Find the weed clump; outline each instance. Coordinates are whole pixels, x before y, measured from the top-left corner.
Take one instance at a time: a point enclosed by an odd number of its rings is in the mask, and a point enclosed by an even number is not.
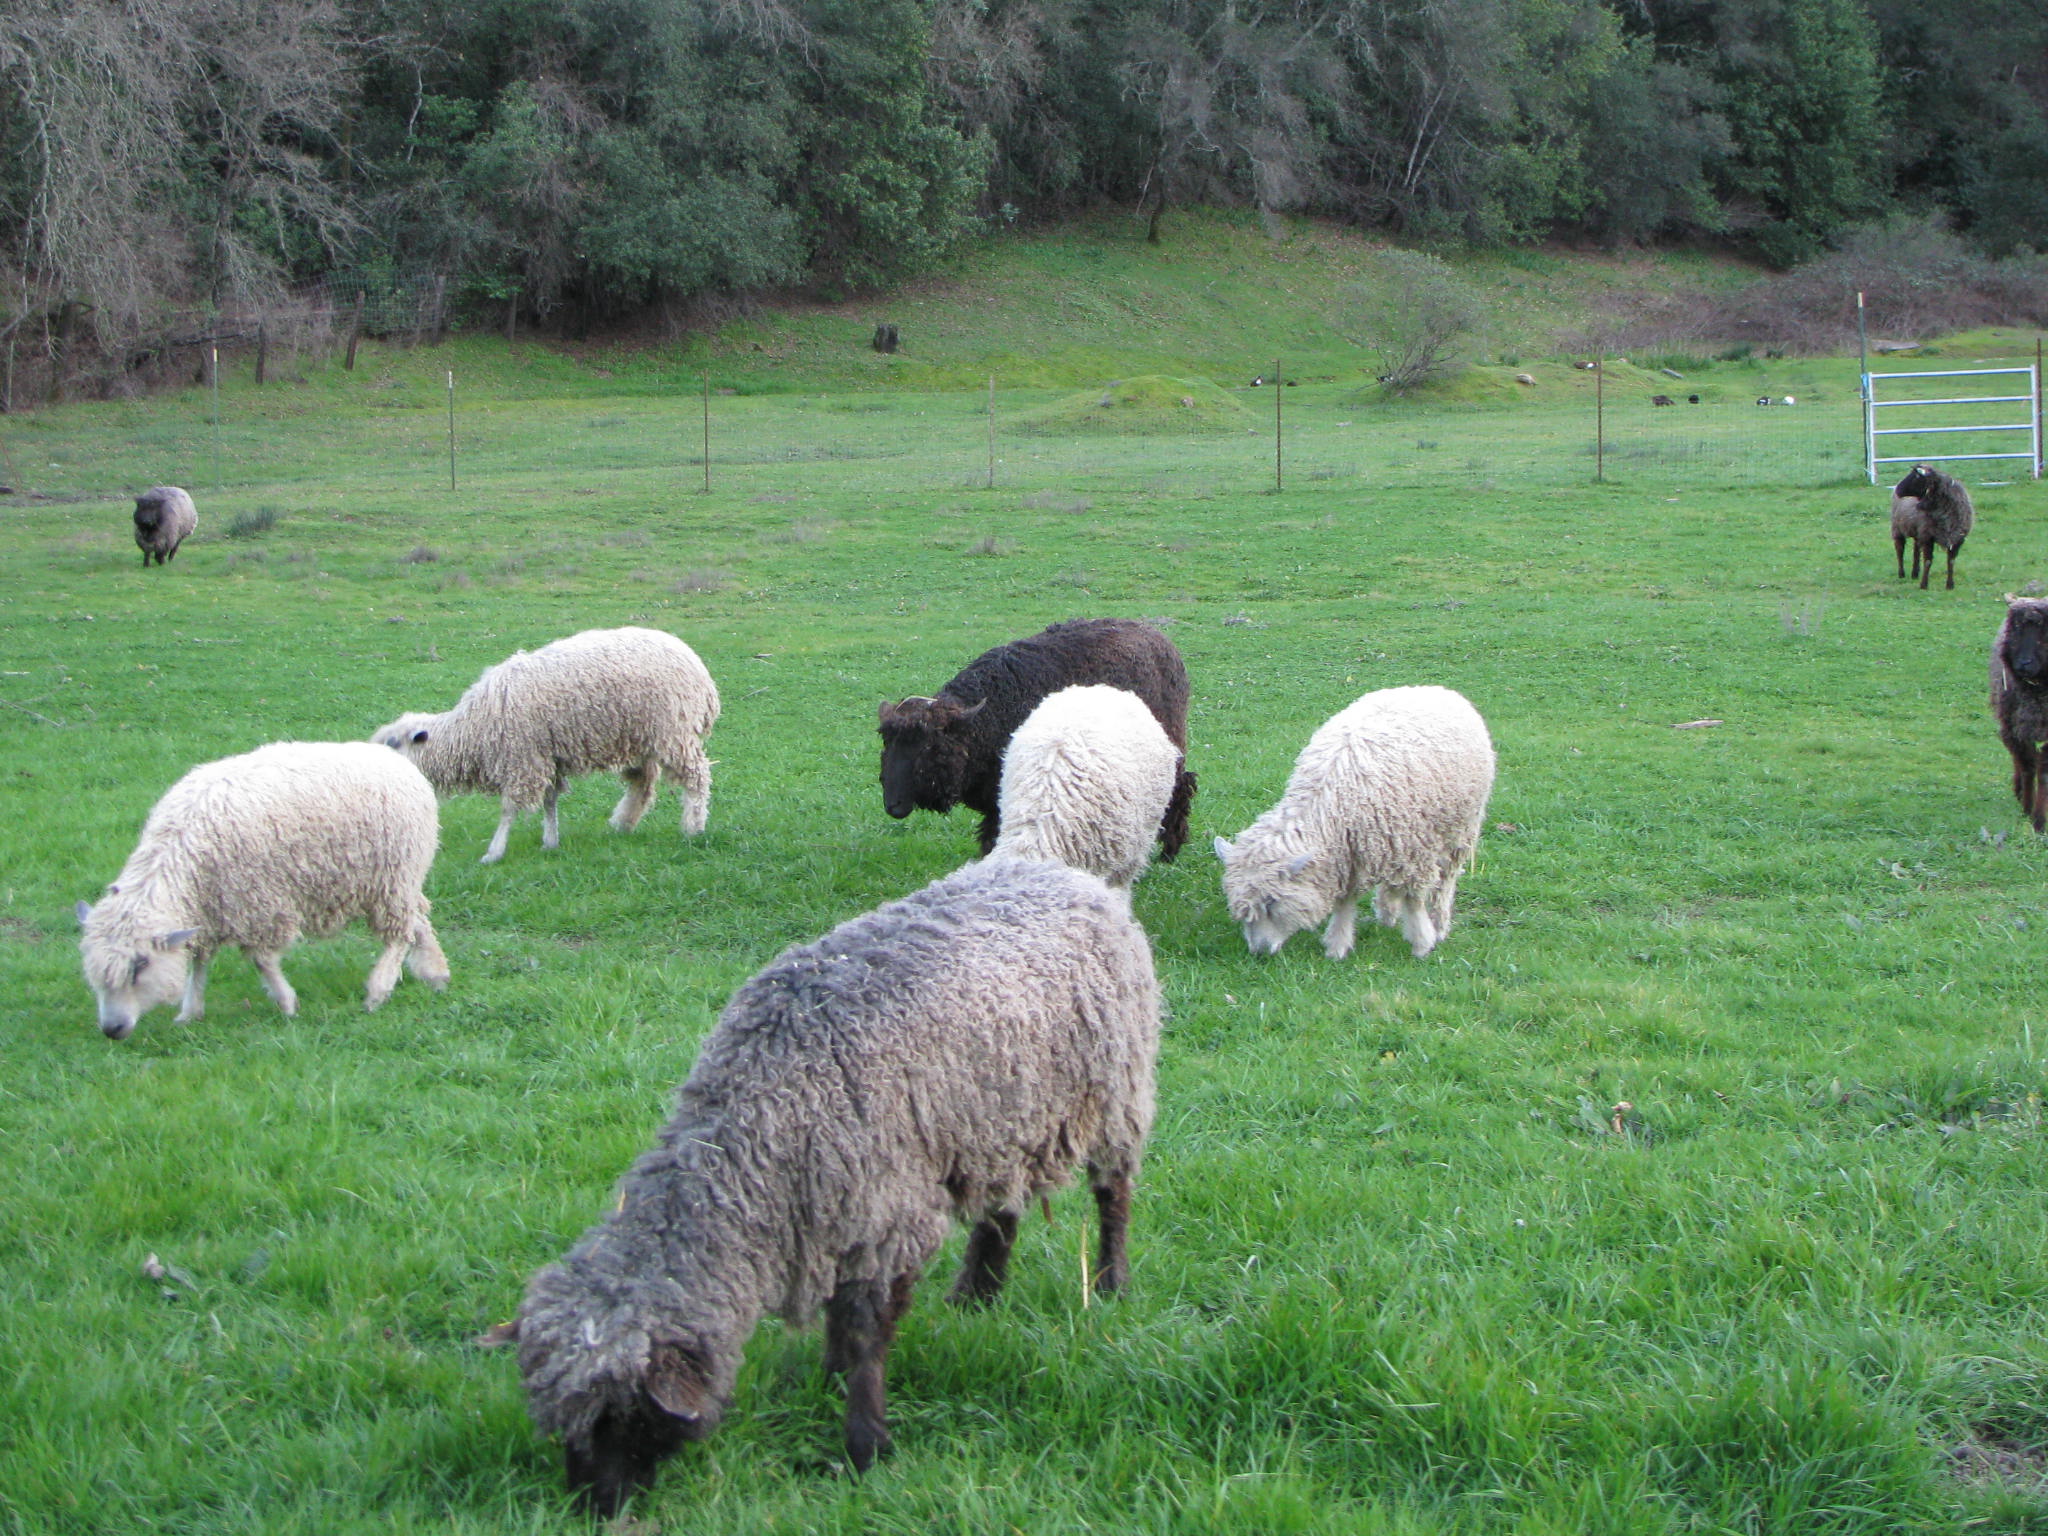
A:
[[[253,538],[269,531],[276,525],[278,514],[275,508],[265,506],[237,512],[225,527],[225,537],[232,539],[242,539]]]

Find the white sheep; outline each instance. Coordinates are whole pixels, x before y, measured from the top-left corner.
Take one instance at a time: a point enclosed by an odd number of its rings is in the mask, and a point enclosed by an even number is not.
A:
[[[125,1039],[145,1012],[183,993],[178,1023],[201,1018],[208,965],[219,948],[238,944],[256,965],[268,993],[288,1017],[296,1012],[297,996],[279,968],[280,957],[304,933],[326,936],[360,916],[385,945],[368,977],[366,1006],[374,1011],[391,995],[404,961],[415,977],[439,991],[450,975],[431,923],[423,886],[439,840],[434,790],[413,765],[368,743],[278,743],[192,769],[161,798],[148,817],[137,846],[98,905],[77,904],[85,976],[97,996],[100,1027],[109,1038]]]
[[[1418,959],[1428,954],[1450,928],[1457,880],[1476,847],[1495,773],[1495,756],[1484,722],[1467,699],[1447,687],[1397,687],[1369,693],[1319,727],[1298,759],[1281,801],[1246,830],[1235,844],[1215,839],[1228,906],[1254,953],[1275,953],[1293,933],[1329,917],[1323,944],[1329,957],[1340,960],[1352,950],[1358,899],[1370,889],[1377,920],[1400,928]]]
[[[1103,684],[1063,688],[1045,698],[1012,735],[1004,750],[999,797],[1000,834],[991,854],[1057,861],[1092,873],[1114,886],[1129,887],[1145,869],[1183,759],[1147,705],[1132,692]]]
[[[409,756],[440,793],[493,793],[501,796],[502,816],[481,863],[501,860],[515,816],[538,807],[543,812],[543,848],[558,847],[557,800],[569,779],[594,772],[617,770],[627,789],[609,819],[615,831],[632,831],[652,804],[664,770],[678,779],[683,793],[682,832],[693,836],[705,829],[712,776],[703,743],[720,714],[719,694],[707,669],[689,645],[662,630],[628,627],[585,631],[512,656],[486,670],[451,709],[440,713],[408,713],[376,732],[372,740]]]

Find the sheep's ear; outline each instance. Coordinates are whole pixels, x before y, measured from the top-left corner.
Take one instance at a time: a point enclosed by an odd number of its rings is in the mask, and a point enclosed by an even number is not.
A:
[[[650,1399],[664,1411],[682,1423],[693,1424],[701,1421],[710,1402],[709,1389],[695,1361],[674,1346],[657,1345],[652,1349],[643,1384]]]
[[[412,734],[411,739],[412,744],[420,744],[428,741],[429,733],[426,728],[419,728]]]
[[[520,1319],[516,1318],[495,1325],[473,1340],[474,1345],[483,1348],[496,1348],[517,1342],[520,1335]]]
[[[176,949],[185,945],[195,938],[199,930],[195,928],[186,928],[167,932],[158,936],[152,941],[155,947],[162,950]]]
[[[82,926],[87,920],[91,911],[91,906],[86,902],[80,899],[75,906],[75,915],[77,920]]]
[[[1213,838],[1213,848],[1219,860],[1227,862],[1234,850],[1228,840],[1219,835]]]

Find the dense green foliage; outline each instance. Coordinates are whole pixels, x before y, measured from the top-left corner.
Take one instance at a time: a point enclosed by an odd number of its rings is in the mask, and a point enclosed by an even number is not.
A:
[[[0,500],[0,769],[11,822],[0,849],[8,1072],[0,1088],[0,1531],[22,1536],[539,1532],[568,1530],[558,1454],[531,1433],[510,1359],[468,1345],[607,1203],[729,991],[777,951],[958,865],[974,846],[960,817],[888,821],[876,790],[875,700],[935,686],[984,645],[1078,613],[1165,620],[1191,670],[1196,842],[1135,889],[1170,1000],[1157,1127],[1134,1216],[1134,1285],[1114,1304],[1082,1305],[1083,1195],[1029,1219],[1003,1303],[963,1315],[924,1285],[891,1360],[898,1453],[864,1480],[840,1475],[817,1338],[761,1331],[720,1434],[680,1455],[622,1531],[1639,1536],[2048,1531],[2048,1255],[2040,1002],[2048,853],[2017,817],[1982,693],[1999,592],[2045,579],[2041,486],[1986,486],[1953,594],[1896,581],[1881,494],[1859,484],[1759,492],[1623,464],[1621,484],[1482,482],[1476,461],[1584,430],[1562,363],[1496,406],[1345,412],[1354,468],[1270,492],[1214,469],[1223,439],[1094,438],[1096,456],[1158,467],[1095,490],[1013,448],[999,491],[976,488],[981,424],[965,394],[853,388],[853,374],[963,384],[1004,346],[1065,374],[1140,375],[1160,414],[1243,358],[1212,294],[1330,368],[1356,348],[1314,332],[1314,303],[1347,301],[1354,249],[1317,235],[1256,263],[1257,234],[1192,221],[1179,248],[1087,242],[1003,254],[998,286],[933,296],[918,312],[941,364],[843,345],[860,317],[835,307],[738,326],[688,351],[573,354],[470,338],[445,351],[366,348],[355,373],[225,388],[224,490],[211,490],[204,397],[78,405],[7,422],[9,465],[61,497]],[[632,837],[606,831],[607,783],[573,789],[554,856],[527,820],[502,865],[476,864],[496,812],[483,798],[450,800],[430,892],[455,979],[360,1012],[371,943],[359,929],[293,951],[301,1017],[280,1020],[240,956],[220,959],[203,1023],[99,1038],[70,911],[117,870],[151,801],[188,766],[280,736],[360,736],[401,708],[438,706],[513,647],[623,621],[668,626],[701,650],[725,693],[709,832],[685,843],[669,795]],[[1367,688],[1428,680],[1464,689],[1492,723],[1502,776],[1456,929],[1426,963],[1381,929],[1335,965],[1306,936],[1260,960],[1226,917],[1208,845],[1269,805],[1309,730]],[[204,521],[174,566],[141,572],[117,489],[190,465]],[[1502,337],[1565,300],[1565,262],[1461,262]],[[1704,390],[1848,395],[1853,363],[1686,365]],[[696,492],[697,366],[717,370],[714,489]],[[447,490],[439,394],[446,366],[462,378],[463,480]],[[1384,465],[1456,451],[1427,484]]]
[[[476,317],[582,326],[657,303],[807,281],[862,288],[927,270],[973,231],[1110,201],[1147,210],[1162,237],[1176,208],[1207,201],[1338,216],[1416,239],[1515,243],[1563,232],[1614,242],[1703,233],[1739,237],[1779,264],[1813,256],[1847,225],[1904,199],[1913,213],[1945,212],[2001,254],[2048,241],[2048,90],[2040,9],[1983,2],[1929,7],[1897,0],[1363,0],[638,0],[23,0],[0,17],[0,324],[59,361],[74,337],[122,346],[163,333],[165,309],[254,303],[289,281],[334,271],[443,273]]]

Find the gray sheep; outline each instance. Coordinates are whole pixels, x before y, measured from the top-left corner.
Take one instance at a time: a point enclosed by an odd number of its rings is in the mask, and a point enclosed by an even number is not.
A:
[[[1926,464],[1918,464],[1894,487],[1891,520],[1892,533],[1901,576],[1905,576],[1903,546],[1909,537],[1914,543],[1914,571],[1924,591],[1928,587],[1934,548],[1938,545],[1947,551],[1947,589],[1954,589],[1954,559],[1974,525],[1974,510],[1968,491],[1960,480]]]
[[[174,486],[155,486],[137,496],[133,517],[136,542],[141,551],[145,568],[153,561],[161,566],[173,558],[181,544],[196,528],[196,510],[191,497],[185,490]]]
[[[533,1280],[516,1319],[484,1335],[485,1344],[516,1341],[531,1412],[539,1427],[563,1439],[569,1482],[599,1513],[613,1514],[683,1442],[704,1439],[720,1423],[748,1338],[764,1313],[801,1325],[825,1312],[827,1369],[846,1376],[846,1456],[860,1470],[889,1447],[884,1398],[885,1356],[917,1280],[956,1217],[974,1224],[951,1300],[979,1304],[999,1293],[1023,1209],[1086,1160],[1100,1219],[1097,1291],[1117,1291],[1129,1275],[1125,1245],[1132,1185],[1151,1123],[1160,1003],[1149,944],[1123,896],[1085,872],[1043,861],[996,858],[970,866],[785,953],[735,993],[703,1047],[670,1122],[625,1177],[613,1211]]]

